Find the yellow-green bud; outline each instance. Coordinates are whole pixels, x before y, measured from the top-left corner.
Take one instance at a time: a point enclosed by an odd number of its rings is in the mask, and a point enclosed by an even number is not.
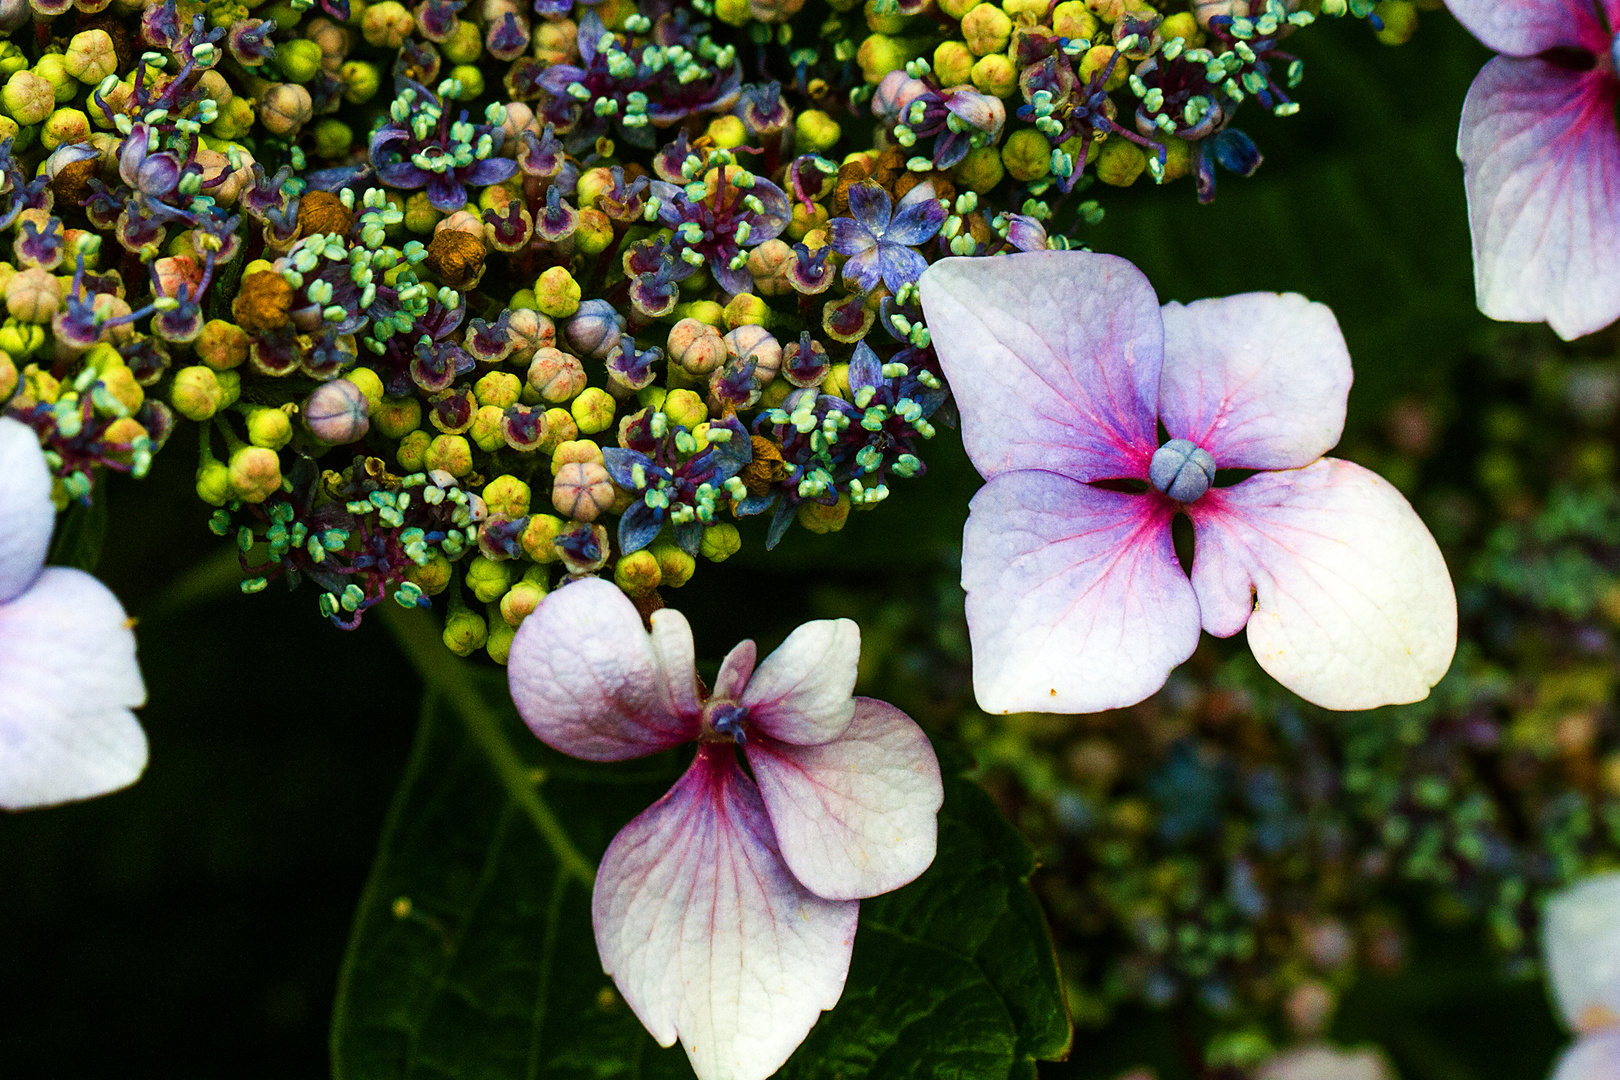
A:
[[[254,445],[278,451],[289,442],[292,436],[292,427],[288,415],[279,408],[263,407],[252,411],[248,419],[247,426],[249,441]]]
[[[252,103],[244,97],[238,95],[219,108],[218,117],[209,129],[216,137],[228,140],[234,140],[245,136],[252,128],[256,120],[256,115]]]
[[[850,510],[850,501],[847,495],[840,495],[836,503],[830,506],[812,501],[802,503],[799,508],[796,517],[799,524],[810,532],[821,534],[839,531],[845,526]]]
[[[419,235],[426,235],[432,233],[436,225],[444,216],[432,205],[427,192],[416,192],[407,198],[404,209],[404,225],[410,231]]]
[[[425,431],[418,429],[409,432],[402,437],[396,456],[396,460],[401,469],[407,472],[417,472],[426,470],[427,454],[433,438]]]
[[[708,419],[708,409],[702,398],[697,394],[689,390],[679,389],[670,392],[665,399],[662,410],[671,422],[692,430]]]
[[[6,354],[0,351],[0,405],[4,404],[13,394],[18,383],[19,377],[14,361]],[[135,389],[139,389],[138,385]]]
[[[354,367],[343,376],[356,386],[371,404],[374,416],[376,409],[384,399],[384,389],[380,378],[373,369],[365,367]]]
[[[461,85],[461,91],[454,99],[462,101],[474,100],[484,94],[485,82],[481,68],[470,64],[460,64],[451,70],[450,77],[459,81]]]
[[[511,564],[506,561],[496,561],[478,554],[469,563],[465,577],[465,584],[480,601],[487,603],[498,600],[511,585]]]
[[[195,490],[197,495],[203,502],[216,507],[224,506],[233,496],[229,470],[226,465],[216,460],[210,459],[199,466],[195,478]]]
[[[515,638],[516,628],[501,619],[494,618],[499,609],[491,608],[485,651],[492,661],[502,666],[508,665],[511,646]]]
[[[673,314],[678,320],[690,318],[713,327],[719,328],[725,325],[724,308],[716,302],[707,300],[700,300],[678,305]]]
[[[42,327],[11,317],[0,328],[0,348],[16,360],[27,360],[44,345],[44,332]],[[10,287],[8,282],[7,291],[8,305]],[[12,281],[22,275],[13,275]]]
[[[34,73],[47,81],[51,86],[55,102],[61,104],[71,101],[79,92],[81,88],[78,82],[66,69],[65,59],[61,54],[47,53],[36,62],[33,69]]]
[[[549,454],[554,452],[561,444],[576,439],[579,434],[577,425],[569,411],[560,407],[547,409],[544,415],[544,427],[545,433],[538,448],[541,452]]]
[[[552,318],[563,318],[571,316],[578,310],[582,295],[580,287],[566,267],[551,267],[542,273],[537,280],[533,290],[538,311]]]
[[[176,411],[187,418],[198,422],[209,419],[225,404],[225,393],[220,387],[215,371],[208,367],[199,365],[185,368],[176,373],[170,392],[170,402]]]
[[[734,525],[723,523],[706,527],[703,531],[700,543],[700,555],[713,562],[722,562],[736,553],[741,548],[741,539],[739,531]]]
[[[8,40],[0,43],[0,78],[6,78],[18,71],[27,69],[28,63],[26,55],[12,42]]]
[[[555,561],[558,556],[553,542],[567,527],[562,518],[549,514],[536,513],[531,515],[520,542],[525,555],[533,562],[544,564]]]
[[[1204,36],[1199,27],[1196,17],[1191,11],[1175,13],[1166,17],[1160,27],[1160,34],[1166,42],[1178,37],[1182,38],[1187,47],[1196,47],[1202,44]],[[1058,11],[1075,4],[1077,0],[1070,0],[1059,6]],[[1066,34],[1065,30],[1057,29],[1058,34]]]
[[[658,562],[662,585],[672,588],[680,588],[690,580],[696,570],[696,559],[674,543],[656,543],[647,548]]]
[[[865,20],[869,29],[875,33],[890,34],[897,34],[903,31],[909,22],[909,17],[900,13],[895,5],[882,3],[882,0],[866,0],[864,7]]]
[[[868,84],[876,85],[890,72],[902,69],[910,60],[915,58],[917,52],[910,44],[884,34],[872,34],[863,41],[857,50],[856,59]]]
[[[348,125],[337,119],[328,117],[321,120],[313,128],[316,156],[327,159],[338,159],[346,157],[353,147],[354,137],[353,131]]]
[[[275,45],[275,59],[277,66],[288,81],[301,84],[310,81],[321,68],[322,50],[316,42],[305,39],[296,39]]]
[[[1008,98],[1018,89],[1018,73],[1012,61],[1004,54],[998,53],[981,57],[971,68],[971,81],[981,92],[1000,98]]]
[[[579,431],[590,436],[604,431],[611,427],[615,416],[616,404],[613,398],[604,390],[598,387],[587,387],[570,403],[570,412]]]
[[[767,303],[760,297],[750,293],[739,293],[724,307],[724,319],[727,329],[733,329],[746,325],[768,326],[773,320],[773,312]]]
[[[1122,138],[1112,138],[1103,143],[1100,149],[1096,165],[1096,175],[1101,182],[1114,186],[1127,187],[1133,184],[1147,167],[1147,159],[1142,150],[1135,144]]]
[[[276,452],[267,448],[251,446],[243,446],[231,455],[228,469],[230,486],[236,497],[247,503],[261,503],[280,490],[282,479],[279,459]]]
[[[422,406],[420,400],[414,397],[396,398],[385,397],[372,409],[371,422],[379,433],[389,438],[401,439],[420,428],[422,420]]]
[[[482,496],[489,511],[515,519],[528,514],[531,503],[531,490],[528,484],[512,475],[504,474],[497,477],[484,487]]]
[[[480,405],[492,405],[503,409],[518,402],[521,392],[523,383],[516,375],[501,371],[491,371],[480,377],[473,387],[473,392]]]
[[[975,57],[962,41],[949,40],[940,44],[936,49],[933,56],[933,68],[936,76],[943,86],[952,86],[962,84],[970,80]]]
[[[1009,43],[1012,27],[1012,21],[1004,11],[992,4],[984,3],[976,6],[962,18],[961,28],[967,47],[976,57],[1004,51]]]
[[[363,104],[376,96],[381,84],[381,76],[377,67],[368,61],[352,60],[343,64],[340,69],[340,78],[347,84],[343,95],[345,100],[353,104]]]
[[[646,548],[620,558],[614,566],[614,582],[625,592],[632,595],[641,595],[656,589],[661,582],[661,574],[658,560]]]
[[[614,231],[612,222],[603,211],[593,208],[587,208],[580,211],[574,237],[576,249],[587,256],[600,255],[614,241]]]
[[[485,645],[487,638],[487,625],[483,617],[465,607],[449,611],[442,635],[442,641],[449,650],[459,656],[466,657]],[[391,0],[384,1],[391,4]]]
[[[446,60],[453,64],[460,65],[471,64],[478,60],[483,51],[483,42],[477,22],[467,19],[458,21],[449,38],[438,47]]]
[[[64,59],[65,70],[79,82],[89,85],[98,84],[117,70],[117,61],[112,39],[106,31],[101,29],[92,29],[75,34],[69,43]]]
[[[734,149],[744,144],[747,140],[748,131],[740,118],[734,115],[727,115],[711,120],[706,133],[720,149]]]
[[[1113,58],[1115,50],[1110,46],[1100,45],[1090,48],[1083,58],[1080,67],[1080,79],[1088,82],[1108,66]],[[1125,85],[1130,73],[1129,64],[1122,61],[1114,65],[1104,86],[1107,91],[1116,90]]]
[[[54,89],[48,80],[30,71],[18,71],[11,76],[0,90],[0,101],[9,116],[24,127],[43,122],[55,108],[56,102]]]
[[[1377,16],[1384,24],[1382,29],[1376,32],[1377,39],[1384,44],[1394,46],[1405,44],[1415,34],[1418,23],[1418,14],[1415,4],[1408,0],[1382,0],[1374,9]]]
[[[382,2],[368,5],[361,19],[361,32],[368,44],[387,50],[398,50],[415,29],[414,19],[410,11],[396,0],[382,0]]]
[[[514,584],[501,599],[499,605],[502,620],[514,628],[536,609],[548,592],[544,580],[534,580],[533,575],[537,572],[542,575],[546,572],[540,567],[531,567],[522,580]]]
[[[472,450],[468,442],[462,435],[441,434],[433,438],[424,456],[424,465],[428,470],[441,469],[458,478],[470,474],[473,468]]]
[[[952,19],[959,21],[985,0],[938,0],[938,6],[941,11]]]
[[[800,112],[795,119],[795,133],[799,152],[822,153],[836,146],[841,136],[841,126],[829,114],[820,110],[811,109]]]
[[[443,592],[453,579],[454,566],[442,553],[435,551],[425,564],[408,566],[405,575],[406,580],[417,586],[428,596],[436,596]]]
[[[247,359],[249,348],[248,334],[240,327],[217,318],[206,323],[193,346],[199,361],[216,370],[227,370],[237,367]]]
[[[1028,182],[1045,177],[1050,171],[1051,146],[1046,137],[1033,128],[1021,128],[1010,135],[1001,150],[1001,159],[1006,170],[1016,181]]]
[[[987,193],[1002,181],[1006,171],[1000,151],[992,145],[971,150],[952,171],[953,180],[961,187],[979,194]]]

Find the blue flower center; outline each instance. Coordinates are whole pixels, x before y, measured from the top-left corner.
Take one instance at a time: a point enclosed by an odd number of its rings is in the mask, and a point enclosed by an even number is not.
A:
[[[710,702],[705,706],[704,715],[705,727],[717,734],[731,739],[738,744],[743,744],[746,740],[744,724],[748,716],[748,709],[731,701],[723,700]]]
[[[1216,471],[1216,462],[1209,452],[1188,440],[1179,438],[1170,440],[1156,450],[1150,462],[1149,479],[1155,488],[1178,502],[1192,503],[1205,494],[1213,483]]]

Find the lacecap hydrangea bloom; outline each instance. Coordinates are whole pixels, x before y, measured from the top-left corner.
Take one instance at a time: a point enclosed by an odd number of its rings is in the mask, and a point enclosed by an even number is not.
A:
[[[1611,873],[1585,880],[1548,901],[1543,920],[1543,951],[1554,1000],[1565,1023],[1580,1036],[1575,1044],[1564,1056],[1555,1073],[1555,1080],[1609,1080],[1620,1075],[1620,873]]]
[[[1443,557],[1420,519],[1393,486],[1359,465],[1323,456],[1341,436],[1351,380],[1351,360],[1332,312],[1295,294],[1253,294],[1161,307],[1145,276],[1123,259],[1083,252],[1046,252],[937,262],[920,280],[921,302],[946,377],[960,406],[965,449],[988,484],[975,496],[964,535],[963,572],[977,699],[987,711],[1087,712],[1127,706],[1151,695],[1196,648],[1201,627],[1222,638],[1245,628],[1258,663],[1283,685],[1325,708],[1358,709],[1422,699],[1448,668],[1456,642],[1456,599]],[[1178,513],[1192,518],[1196,549],[1190,582],[1175,554],[1170,524]],[[1257,470],[1236,485],[1215,486],[1218,470]]]
[[[1620,139],[1614,110],[1620,95],[1615,31],[1620,28],[1620,0],[1446,0],[1456,17],[1488,47],[1499,52],[1478,75],[1463,106],[1458,148],[1465,170],[1479,307],[1489,317],[1507,321],[1546,322],[1566,340],[1593,332],[1620,318]]]
[[[893,890],[917,877],[933,861],[943,791],[938,764],[926,737],[908,716],[884,702],[852,696],[860,647],[858,627],[847,619],[805,623],[758,666],[752,640],[731,650],[706,696],[696,674],[691,626],[671,608],[653,612],[647,633],[633,603],[610,582],[588,577],[549,595],[519,628],[508,659],[511,693],[521,715],[543,742],[569,755],[598,762],[638,758],[696,740],[697,756],[673,789],[619,833],[604,855],[593,889],[593,924],[603,966],[641,1022],[664,1047],[680,1038],[699,1080],[763,1080],[780,1066],[843,992],[861,899]],[[736,750],[745,752],[752,778],[739,767]]]
[[[0,415],[0,807],[12,810],[45,806],[102,795],[128,785],[138,779],[147,762],[147,740],[131,710],[145,703],[145,688],[136,662],[134,637],[120,603],[107,588],[83,570],[43,566],[55,522],[51,474],[34,432],[16,420]]]

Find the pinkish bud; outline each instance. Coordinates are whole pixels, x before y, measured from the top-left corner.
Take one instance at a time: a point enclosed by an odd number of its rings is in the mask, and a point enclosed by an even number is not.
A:
[[[302,414],[305,425],[316,439],[329,445],[342,445],[354,442],[363,437],[369,429],[370,403],[358,386],[346,379],[338,379],[321,386],[311,393],[302,405]]]

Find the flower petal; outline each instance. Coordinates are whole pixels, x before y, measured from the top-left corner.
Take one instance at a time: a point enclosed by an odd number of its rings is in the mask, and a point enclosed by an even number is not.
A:
[[[848,189],[848,205],[851,216],[876,237],[881,237],[891,222],[892,204],[888,191],[875,182],[862,180],[852,184]]]
[[[854,283],[861,292],[870,292],[882,279],[883,264],[882,259],[883,245],[874,245],[859,252],[848,259],[843,267],[842,276],[846,281]]]
[[[1171,303],[1164,306],[1165,357],[1159,392],[1159,417],[1171,437],[1188,439],[1211,453],[1220,468],[1280,469],[1305,467],[1335,446],[1342,432],[1352,375],[1351,360],[1332,310],[1296,294],[1254,293],[1182,304]]]
[[[1090,253],[1049,251],[983,258],[950,257],[933,264],[920,280],[921,302],[938,356],[961,411],[964,444],[977,469],[988,479],[1016,469],[1046,469],[1084,481],[1123,477],[1144,478],[1157,442],[1156,412],[1163,350],[1163,326],[1156,297],[1141,272],[1121,258]]]
[[[877,246],[882,278],[887,288],[893,293],[897,293],[906,284],[915,281],[928,267],[927,261],[920,253],[908,247],[904,247],[884,241]]]
[[[713,697],[719,699],[738,699],[744,691],[756,665],[757,649],[755,642],[750,639],[739,643],[727,654],[718,673],[712,693]]]
[[[1553,1076],[1553,1080],[1611,1080],[1620,1074],[1620,1026],[1587,1035],[1578,1040],[1562,1057]]]
[[[801,1042],[823,1010],[833,1008],[842,992],[857,922],[858,902],[824,900],[805,890],[784,865],[759,791],[738,767],[730,746],[706,743],[676,787],[618,834],[605,854],[595,882],[592,905],[596,941],[603,965],[636,1015],[662,1046],[680,1039],[699,1080],[762,1080],[775,1071]]]
[[[1249,643],[1260,665],[1290,691],[1330,709],[1363,709],[1422,700],[1448,669],[1456,645],[1456,601],[1446,564],[1427,529],[1400,493],[1376,474],[1349,462],[1326,457],[1305,469],[1260,473],[1233,487],[1214,489],[1188,508],[1196,527],[1196,551],[1192,579],[1207,631],[1228,637],[1247,623]]]
[[[937,813],[944,797],[938,762],[923,731],[905,713],[881,701],[857,697],[854,720],[844,734],[827,744],[800,747],[763,737],[749,740],[746,752],[784,858],[796,878],[812,892],[826,899],[858,899],[891,891],[917,878],[933,861],[937,843]]]
[[[1613,211],[1620,202],[1620,135],[1616,132],[1615,107],[1620,85],[1601,70],[1574,72],[1541,60],[1498,57],[1486,65],[1471,87],[1462,114],[1458,152],[1464,164],[1473,247],[1477,303],[1486,316],[1505,321],[1546,322],[1568,340],[1598,330],[1620,317],[1620,219]]]
[[[925,242],[937,233],[947,217],[946,211],[937,198],[931,180],[913,186],[900,201],[892,220],[882,235],[883,242],[907,246],[915,246]]]
[[[51,500],[51,476],[37,437],[33,430],[15,419],[0,416],[0,604],[8,601],[22,593],[36,578],[47,554],[55,520],[55,510]]]
[[[147,738],[130,710],[146,703],[145,687],[136,661],[134,637],[118,599],[96,579],[78,570],[54,567],[44,570],[30,589],[0,606],[0,808],[17,809],[49,805],[101,795],[131,785],[141,774],[147,762]]]
[[[1161,687],[1171,670],[1191,656],[1199,637],[1199,614],[1193,591],[1176,558],[1171,541],[1169,504],[1159,499],[1095,488],[1052,473],[1028,471],[999,475],[976,494],[964,533],[963,570],[977,701],[986,712],[1092,712],[1135,704]]]
[[[1301,1047],[1272,1057],[1256,1072],[1256,1080],[1394,1080],[1394,1073],[1381,1051],[1373,1048],[1342,1050],[1330,1045],[1320,1044]]]
[[[865,226],[851,218],[840,217],[832,220],[829,224],[829,243],[834,250],[843,255],[852,256],[873,248],[878,242],[876,236]]]
[[[1542,919],[1543,950],[1554,998],[1568,1026],[1577,1032],[1620,1023],[1620,873],[1613,872],[1584,880],[1549,899]]]
[[[1510,56],[1528,57],[1558,47],[1585,49],[1596,54],[1607,53],[1610,36],[1605,32],[1593,0],[1446,0],[1447,5],[1457,19],[1487,47]],[[1620,14],[1620,1],[1601,0],[1611,25],[1615,25]]]
[[[653,614],[654,634],[645,632],[635,606],[617,587],[602,579],[592,578],[572,583],[548,595],[519,628],[511,647],[507,674],[514,703],[535,735],[562,753],[590,760],[620,760],[653,754],[697,737],[698,727],[690,626],[679,612],[667,608]]]
[[[749,722],[769,736],[792,744],[817,745],[839,737],[849,727],[855,712],[853,692],[860,649],[860,628],[849,619],[811,621],[798,627],[757,667],[739,701],[749,710]]]

